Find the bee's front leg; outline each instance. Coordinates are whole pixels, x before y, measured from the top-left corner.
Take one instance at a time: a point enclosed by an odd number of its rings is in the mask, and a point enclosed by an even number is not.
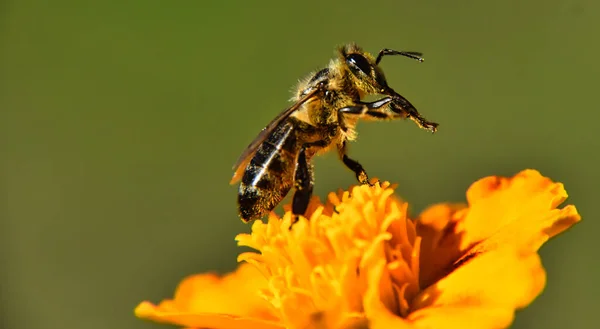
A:
[[[342,130],[346,133],[347,128],[344,124],[344,117],[347,116],[359,116],[357,117],[379,120],[393,119],[398,114],[391,112],[388,106],[392,101],[392,97],[386,97],[373,102],[356,102],[356,105],[347,106],[338,110],[338,122]]]
[[[393,100],[391,104],[391,109],[392,111],[401,115],[404,115],[417,124],[420,128],[425,129],[433,133],[437,131],[438,123],[426,120],[425,118],[421,116],[415,107],[405,98],[397,93],[393,92]]]

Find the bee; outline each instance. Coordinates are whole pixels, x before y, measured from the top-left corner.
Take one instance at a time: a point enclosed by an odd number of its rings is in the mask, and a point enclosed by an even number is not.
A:
[[[338,48],[338,57],[331,60],[328,66],[310,75],[299,83],[291,106],[282,112],[265,127],[243,152],[233,168],[235,172],[229,184],[240,182],[238,196],[239,214],[243,222],[248,222],[262,218],[278,205],[293,187],[292,209],[295,219],[306,212],[313,190],[313,167],[311,163],[313,156],[336,149],[343,164],[355,173],[359,184],[371,184],[363,165],[347,155],[347,142],[356,139],[355,127],[359,120],[373,120],[410,119],[422,128],[435,133],[439,124],[425,120],[410,102],[389,86],[379,63],[385,55],[400,55],[423,62],[422,53],[382,49],[376,57],[352,43]],[[385,97],[372,102],[361,101],[368,95],[380,95]]]

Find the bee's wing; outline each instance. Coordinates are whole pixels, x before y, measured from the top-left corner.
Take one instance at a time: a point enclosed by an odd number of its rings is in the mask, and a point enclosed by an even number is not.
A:
[[[258,148],[266,138],[282,121],[288,117],[304,103],[316,94],[320,90],[316,88],[301,98],[293,105],[282,112],[265,127],[261,131],[255,139],[254,139],[240,156],[233,168],[235,172],[229,184],[233,184],[240,180],[247,165]]]

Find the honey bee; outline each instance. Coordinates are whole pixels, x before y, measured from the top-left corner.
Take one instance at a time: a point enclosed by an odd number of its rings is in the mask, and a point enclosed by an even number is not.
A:
[[[321,154],[336,148],[340,158],[344,165],[354,172],[359,183],[370,184],[369,177],[361,164],[347,155],[347,142],[356,139],[355,127],[358,120],[386,120],[407,118],[415,122],[419,127],[435,133],[439,124],[425,120],[410,102],[389,86],[379,64],[383,57],[389,55],[401,55],[423,62],[422,53],[382,49],[376,57],[352,43],[339,48],[337,58],[330,61],[328,66],[310,75],[299,83],[291,106],[282,112],[265,127],[243,152],[234,166],[235,172],[229,184],[234,184],[241,179],[238,195],[239,215],[244,222],[260,219],[277,206],[293,186],[292,212],[296,217],[305,213],[313,192],[313,168],[310,160],[317,154]],[[385,97],[372,102],[361,101],[368,95],[381,95]]]

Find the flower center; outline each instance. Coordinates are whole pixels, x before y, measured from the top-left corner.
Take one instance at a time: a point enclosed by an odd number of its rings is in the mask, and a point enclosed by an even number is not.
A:
[[[419,262],[420,238],[416,235],[415,224],[406,217],[407,205],[393,196],[393,188],[387,182],[373,186],[356,186],[349,191],[329,194],[328,201],[324,206],[314,197],[307,213],[308,219],[301,217],[290,230],[292,215],[288,210],[282,219],[272,214],[267,223],[258,221],[253,224],[251,234],[240,234],[237,238],[239,245],[251,247],[261,253],[247,252],[240,255],[237,260],[252,263],[260,269],[269,282],[269,287],[261,293],[289,328],[305,328],[318,323],[327,323],[329,327],[345,327],[364,317],[363,299],[369,286],[378,285],[381,300],[389,310],[401,316],[406,316],[410,309],[410,302],[419,291]],[[374,278],[370,272],[376,263],[385,264],[383,273]]]

